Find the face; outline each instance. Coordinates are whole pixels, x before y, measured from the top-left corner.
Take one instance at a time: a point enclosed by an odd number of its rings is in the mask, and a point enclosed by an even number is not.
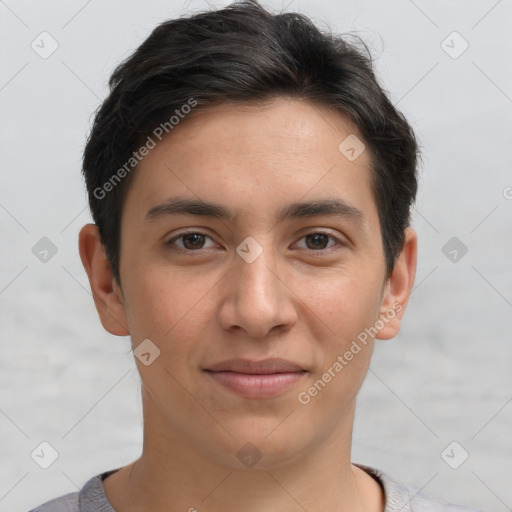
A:
[[[244,467],[240,449],[264,454],[259,467],[269,468],[302,455],[340,436],[350,437],[355,398],[368,369],[375,336],[383,338],[395,336],[411,284],[412,254],[387,280],[378,215],[371,188],[370,155],[366,149],[354,161],[352,152],[344,153],[337,147],[349,135],[363,139],[344,115],[303,101],[281,99],[257,106],[223,105],[184,120],[142,160],[130,185],[122,213],[120,272],[122,289],[115,289],[119,305],[99,308],[103,323],[113,333],[120,334],[107,317],[113,318],[130,333],[136,354],[138,345],[145,356],[136,359],[143,387],[145,426],[164,437],[177,439],[227,466]]]

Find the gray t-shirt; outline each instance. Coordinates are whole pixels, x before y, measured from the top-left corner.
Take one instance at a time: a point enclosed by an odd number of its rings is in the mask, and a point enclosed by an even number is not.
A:
[[[448,503],[422,492],[411,486],[402,484],[392,480],[389,476],[377,469],[359,464],[354,465],[364,470],[379,482],[384,491],[385,497],[385,507],[384,512],[483,512],[469,508]],[[67,494],[47,502],[29,512],[116,512],[105,495],[102,480],[119,469],[118,468],[100,474],[88,480],[80,491]]]

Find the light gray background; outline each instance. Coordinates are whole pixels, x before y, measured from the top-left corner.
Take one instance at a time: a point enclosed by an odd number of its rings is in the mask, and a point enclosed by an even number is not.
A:
[[[321,28],[360,33],[371,45],[382,84],[414,127],[424,149],[419,193],[413,221],[420,239],[417,281],[400,335],[392,341],[378,341],[369,375],[360,394],[353,445],[353,461],[380,467],[395,477],[451,501],[498,512],[512,510],[512,382],[511,375],[512,337],[512,186],[511,157],[512,81],[510,59],[512,52],[512,0],[452,1],[292,1],[287,8],[308,14]],[[204,1],[44,1],[0,0],[0,107],[1,111],[0,190],[1,257],[0,264],[1,344],[0,359],[0,510],[22,512],[51,498],[80,488],[90,476],[131,462],[140,455],[142,428],[138,379],[128,339],[112,337],[100,326],[77,250],[77,232],[90,219],[80,169],[82,151],[94,110],[105,96],[107,79],[116,64],[138,46],[160,21],[209,7]],[[45,471],[29,455],[44,440],[57,450],[59,458]],[[60,46],[48,59],[42,59],[30,46],[42,31],[48,31]],[[441,43],[455,30],[470,44],[459,58],[451,58]],[[44,264],[32,252],[32,247],[45,235],[59,248],[57,254]],[[442,247],[455,235],[468,248],[468,253],[454,263],[443,254]],[[453,440],[461,445],[448,453],[456,462],[466,449],[470,457],[457,469],[450,468],[440,455]],[[446,42],[452,54],[463,47],[453,35]],[[285,3],[267,0],[264,5],[280,9]],[[215,2],[217,8],[230,2]]]

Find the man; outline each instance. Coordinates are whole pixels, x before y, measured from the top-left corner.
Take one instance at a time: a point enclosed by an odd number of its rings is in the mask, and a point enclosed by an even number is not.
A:
[[[351,442],[356,396],[366,375],[375,339],[389,339],[398,334],[416,272],[417,239],[408,222],[416,191],[417,144],[412,130],[378,85],[367,56],[341,39],[320,33],[308,19],[295,13],[272,15],[254,0],[164,23],[111,75],[111,93],[98,111],[84,154],[83,168],[94,222],[81,228],[79,250],[103,327],[112,334],[131,337],[142,386],[145,443],[139,460],[91,478],[79,493],[71,493],[39,507],[36,511],[266,511],[450,511],[470,509],[444,503],[396,482],[377,469],[351,463]]]

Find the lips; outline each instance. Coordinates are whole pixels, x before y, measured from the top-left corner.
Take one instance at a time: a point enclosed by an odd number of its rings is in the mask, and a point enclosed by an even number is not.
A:
[[[280,395],[295,385],[308,372],[304,368],[292,362],[281,359],[269,359],[261,361],[253,361],[245,359],[231,359],[211,365],[204,370],[214,381],[230,391],[247,398],[268,398]]]
[[[227,371],[250,374],[264,374],[289,373],[305,371],[303,368],[291,362],[281,359],[269,359],[257,362],[245,359],[231,359],[213,365],[208,367],[207,370],[216,372]]]

